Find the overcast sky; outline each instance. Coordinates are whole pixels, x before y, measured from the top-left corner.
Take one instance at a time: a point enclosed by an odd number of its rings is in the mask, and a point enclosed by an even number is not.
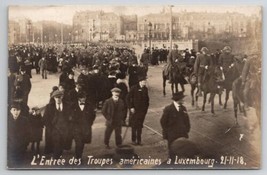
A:
[[[23,18],[28,18],[34,21],[47,20],[52,20],[68,24],[72,24],[72,18],[76,11],[80,11],[91,10],[93,11],[98,10],[102,10],[106,12],[114,12],[118,14],[126,14],[124,15],[136,14],[140,16],[145,15],[149,13],[157,13],[161,12],[164,7],[168,9],[170,8],[166,5],[166,6],[111,6],[106,6],[100,5],[102,6],[78,5],[73,5],[69,6],[10,6],[9,11],[9,20],[15,20]],[[260,6],[221,6],[223,5],[217,6],[193,6],[175,5],[173,8],[173,12],[181,12],[182,10],[186,10],[189,12],[221,12],[219,13],[228,12],[238,12],[246,15],[250,15],[254,14],[260,17]]]

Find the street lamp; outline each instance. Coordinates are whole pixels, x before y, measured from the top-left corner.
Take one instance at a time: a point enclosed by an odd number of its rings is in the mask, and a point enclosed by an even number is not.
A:
[[[69,40],[71,44],[71,33],[69,31]]]
[[[57,34],[55,34],[55,43],[57,43]]]
[[[16,30],[14,30],[14,39],[13,44],[15,44],[16,38]]]
[[[79,39],[78,30],[75,31],[77,38],[77,43]]]
[[[31,21],[28,21],[26,25],[27,33],[29,34],[26,34],[26,42],[29,42],[30,44],[30,40],[31,28]]]
[[[148,34],[149,40],[149,44],[150,54],[151,52],[151,41],[152,35],[151,37],[152,24],[150,21],[148,24]]]
[[[170,39],[170,53],[172,49],[172,37],[173,33],[172,35],[173,31],[173,21],[172,12],[172,8],[175,6],[171,5],[169,6],[170,8],[170,37],[169,35]]]

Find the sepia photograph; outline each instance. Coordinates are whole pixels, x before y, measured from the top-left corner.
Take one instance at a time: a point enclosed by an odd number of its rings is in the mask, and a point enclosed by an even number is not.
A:
[[[7,156],[6,165],[7,169],[162,169],[260,169],[262,165],[261,110],[262,92],[262,7],[254,5],[139,5],[122,5],[118,6],[106,5],[70,5],[30,6],[12,5],[8,7],[8,66],[7,133]]]

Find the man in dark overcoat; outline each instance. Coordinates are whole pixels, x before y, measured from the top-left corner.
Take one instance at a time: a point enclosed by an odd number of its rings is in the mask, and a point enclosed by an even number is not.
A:
[[[131,87],[128,98],[128,103],[131,114],[130,121],[130,125],[132,128],[132,140],[133,144],[141,145],[141,137],[143,125],[147,112],[149,105],[149,97],[148,90],[146,86],[146,77],[139,77],[139,82],[138,84]]]
[[[30,129],[30,124],[28,118],[22,115],[21,111],[21,107],[19,103],[13,102],[10,107],[10,111],[8,117],[8,146],[7,150],[8,154],[8,167],[10,168],[14,167],[18,167],[23,163],[25,154],[27,149],[27,146],[30,140],[30,134],[31,136]]]
[[[70,102],[74,102],[78,100],[78,94],[81,90],[82,91],[80,82],[75,82],[75,88],[71,90],[70,90],[68,94],[66,94],[67,96],[67,100]]]
[[[81,69],[81,73],[78,77],[77,80],[80,84],[82,86],[82,90],[86,92],[88,91],[88,69],[86,67],[82,67]]]
[[[190,123],[189,118],[186,107],[184,106],[183,105],[183,100],[184,96],[183,92],[179,92],[174,94],[172,98],[173,102],[173,103],[165,107],[160,121],[162,128],[163,135],[163,139],[165,139],[168,141],[168,145],[170,157],[171,159],[173,156],[172,152],[170,151],[170,147],[173,142],[174,141],[179,138],[184,137],[184,138],[188,138],[188,134],[190,130]]]
[[[46,135],[45,142],[46,140],[45,151],[47,153],[53,153],[53,158],[58,159],[62,155],[63,151],[69,131],[68,124],[69,124],[70,116],[70,108],[68,104],[62,100],[64,94],[61,90],[57,90],[52,94],[51,98],[54,98],[54,102],[48,104],[45,109],[44,116],[44,124],[46,127],[46,132],[45,130]]]
[[[30,78],[28,74],[26,74],[26,71],[24,67],[21,67],[20,72],[20,74],[16,76],[15,82],[14,83],[15,87],[21,90],[22,94],[22,98],[24,103],[27,104],[28,104],[28,98],[31,88],[32,84],[31,83]]]
[[[143,54],[141,55],[140,64],[144,65],[144,66],[146,69],[146,74],[148,70],[149,60],[150,59],[149,50],[147,49],[145,49]]]
[[[91,143],[92,135],[92,126],[96,116],[95,107],[95,105],[90,103],[86,100],[86,93],[82,91],[80,91],[77,96],[77,100],[72,104],[72,114],[73,130],[72,130],[75,143],[75,150],[76,158],[82,158],[83,148],[84,150],[84,145],[87,143]]]
[[[119,146],[122,144],[122,139],[121,132],[123,117],[125,112],[123,111],[125,110],[123,100],[119,98],[121,90],[118,88],[113,88],[111,91],[113,96],[105,101],[102,109],[102,113],[103,115],[106,119],[106,128],[105,132],[104,141],[105,144],[107,149],[109,149],[110,148],[109,143],[110,137],[114,129],[115,131],[115,137],[116,145]]]

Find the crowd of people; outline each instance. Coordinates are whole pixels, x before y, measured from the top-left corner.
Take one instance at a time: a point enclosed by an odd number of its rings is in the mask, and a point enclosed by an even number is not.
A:
[[[62,154],[63,150],[71,149],[72,140],[75,140],[75,154],[77,158],[81,158],[84,146],[84,144],[91,142],[91,127],[95,119],[97,108],[102,108],[103,114],[107,121],[107,126],[105,134],[105,143],[107,148],[109,148],[109,138],[113,130],[115,129],[117,145],[123,144],[120,137],[122,125],[128,125],[126,121],[128,114],[128,108],[131,112],[131,116],[138,116],[136,117],[131,117],[130,123],[133,127],[133,136],[132,140],[137,144],[141,144],[141,130],[149,103],[148,92],[145,86],[149,60],[144,59],[139,63],[135,55],[134,50],[124,47],[100,46],[68,46],[63,49],[55,46],[14,45],[9,49],[9,69],[8,84],[9,90],[8,94],[9,118],[9,134],[10,140],[8,144],[9,159],[13,165],[19,164],[24,154],[29,143],[32,142],[31,149],[36,153],[40,153],[40,142],[42,139],[42,131],[45,126],[45,146],[44,153],[48,154],[52,153],[54,158],[59,158]],[[40,74],[43,80],[47,79],[50,73],[60,72],[59,81],[58,85],[54,86],[50,95],[50,102],[46,105],[44,114],[40,115],[40,109],[36,106],[30,109],[28,105],[28,98],[31,88],[32,69],[36,69],[36,74]],[[29,126],[20,134],[26,135],[23,137],[18,137],[15,133],[14,127],[19,128],[26,126],[25,123]],[[119,106],[108,103],[109,99],[113,102],[119,97],[122,101]],[[80,72],[76,82],[73,75]],[[146,101],[144,106],[140,103],[145,99]],[[20,122],[20,119],[24,121],[22,126]],[[17,145],[14,147],[9,145]],[[37,129],[38,133],[36,137]]]
[[[101,108],[102,113],[106,120],[106,127],[104,139],[104,144],[108,150],[110,147],[109,140],[114,129],[115,133],[115,140],[118,147],[122,145],[122,138],[121,134],[122,126],[130,126],[132,129],[132,144],[137,145],[142,145],[142,131],[143,125],[149,106],[149,94],[146,85],[147,74],[149,65],[157,65],[161,62],[167,62],[168,71],[172,71],[173,64],[176,62],[184,62],[189,67],[193,69],[193,73],[197,74],[199,87],[203,81],[203,73],[212,63],[220,66],[225,70],[230,68],[234,62],[234,56],[230,54],[231,48],[226,46],[222,52],[218,50],[213,54],[208,54],[208,49],[204,47],[199,53],[193,50],[178,50],[178,45],[175,44],[173,49],[170,53],[167,49],[152,49],[151,54],[149,48],[145,49],[139,60],[133,48],[109,46],[72,45],[63,47],[56,46],[15,45],[9,48],[8,104],[9,108],[8,129],[8,148],[9,162],[11,166],[19,164],[23,158],[29,143],[31,143],[31,149],[37,153],[40,153],[40,142],[42,139],[42,131],[45,126],[45,143],[44,154],[52,154],[53,158],[57,159],[61,157],[64,150],[70,150],[72,146],[72,141],[75,140],[75,155],[77,159],[81,159],[85,145],[92,142],[92,126],[96,117],[97,108]],[[163,138],[168,140],[169,149],[173,141],[181,137],[187,137],[190,130],[190,123],[186,109],[183,105],[183,91],[173,94],[173,104],[165,108],[161,119],[161,123],[163,130]],[[54,86],[50,95],[50,100],[45,107],[44,114],[41,115],[40,108],[35,106],[30,110],[28,106],[28,98],[31,88],[32,69],[36,69],[36,74],[40,74],[43,80],[49,79],[49,72],[53,73],[60,72],[59,83]],[[74,75],[78,72],[80,73],[75,82]],[[173,76],[169,76],[170,83]],[[172,158],[173,154],[170,150],[170,155]],[[129,115],[129,123],[126,122]]]

